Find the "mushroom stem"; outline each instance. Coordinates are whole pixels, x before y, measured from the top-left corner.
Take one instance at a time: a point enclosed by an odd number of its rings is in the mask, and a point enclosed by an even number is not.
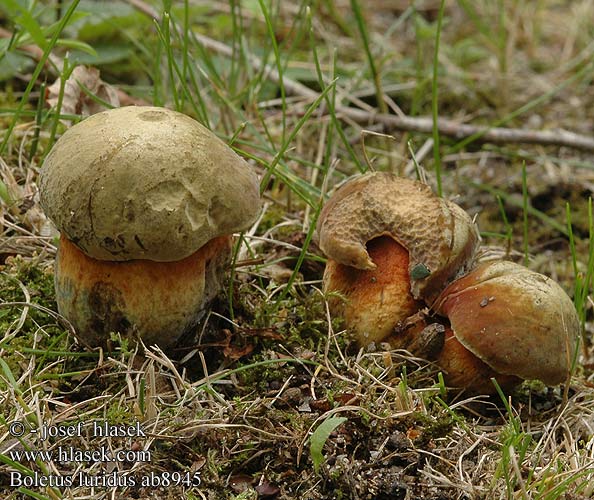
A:
[[[336,262],[332,259],[328,261],[324,275],[324,291],[329,292],[336,292],[340,295],[329,296],[329,305],[333,315],[343,317],[347,325],[355,334],[360,345],[364,346],[372,342],[381,342],[393,333],[400,324],[419,309],[420,303],[414,299],[410,291],[409,266],[409,258],[408,251],[390,237],[384,236],[370,240],[367,244],[366,250],[377,267],[370,270],[362,270]]]
[[[424,312],[421,311],[408,318],[393,333],[387,340],[393,348],[406,350],[414,356],[428,360],[435,360],[443,349],[445,338],[445,333],[447,326],[440,321],[433,318],[429,318]]]
[[[183,334],[196,325],[204,313],[205,309],[220,289],[220,281],[231,254],[231,236],[225,236],[214,238],[190,256],[175,262],[158,262],[140,259],[120,262],[94,259],[85,254],[62,233],[55,266],[55,280],[56,298],[59,312],[70,321],[81,338],[91,346],[106,346],[110,333],[119,333],[126,338],[141,338],[146,345],[159,344],[163,349],[171,348]]]
[[[448,327],[445,332],[445,340],[441,351],[435,361],[443,372],[446,385],[451,388],[464,390],[468,394],[491,394],[495,392],[495,387],[491,380],[494,378],[502,389],[507,390],[519,384],[521,379],[512,375],[499,374],[461,344],[454,334],[453,330]]]

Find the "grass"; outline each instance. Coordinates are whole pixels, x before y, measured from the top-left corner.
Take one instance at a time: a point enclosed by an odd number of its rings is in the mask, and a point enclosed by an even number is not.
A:
[[[110,10],[82,0],[64,4],[59,14],[55,2],[5,2],[0,8],[0,25],[14,36],[0,39],[0,62],[21,61],[23,70],[6,75],[0,84],[0,490],[2,498],[277,498],[331,499],[338,498],[567,499],[590,498],[594,492],[594,401],[592,359],[594,252],[594,218],[592,214],[593,153],[536,145],[478,145],[478,136],[455,140],[438,136],[384,129],[373,118],[379,112],[454,119],[492,127],[563,128],[584,134],[592,132],[594,62],[591,55],[593,2],[573,2],[561,12],[554,1],[415,2],[401,9],[395,4],[338,0],[315,2],[232,2],[209,5],[186,1],[112,2]],[[238,239],[229,279],[199,331],[203,346],[166,354],[150,346],[143,351],[114,338],[113,351],[86,351],[56,310],[51,282],[56,240],[36,199],[37,172],[55,140],[78,115],[63,112],[69,97],[61,83],[56,110],[45,107],[45,89],[59,77],[68,75],[81,60],[101,71],[101,78],[121,90],[124,102],[162,105],[187,113],[211,128],[258,170],[265,207],[257,224]],[[509,395],[464,397],[449,390],[436,366],[381,345],[359,350],[338,318],[330,317],[321,284],[325,259],[313,238],[317,220],[329,192],[343,180],[370,167],[426,179],[442,196],[453,199],[476,217],[488,257],[506,257],[557,279],[574,300],[584,331],[570,382],[555,388],[528,381]],[[137,479],[162,478],[154,487],[112,487],[24,485],[10,488],[10,470],[28,477],[83,474],[104,480],[111,471]],[[97,462],[17,461],[13,451],[57,450],[61,446],[83,450],[150,451],[151,461]],[[83,436],[57,436],[43,443],[30,434],[12,437],[7,430],[12,422],[60,427],[85,422]],[[92,422],[126,424],[138,420],[146,436],[92,436]],[[369,124],[357,126],[340,111],[352,106],[369,112]],[[199,484],[163,485],[173,475],[200,478]],[[80,97],[102,104],[87,87]],[[431,138],[435,146],[431,156],[425,145]]]

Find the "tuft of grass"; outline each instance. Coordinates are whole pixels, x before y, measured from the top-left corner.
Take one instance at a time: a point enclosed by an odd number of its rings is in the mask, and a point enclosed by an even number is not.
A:
[[[445,0],[441,0],[438,15],[435,43],[433,63],[432,90],[431,92],[432,98],[431,104],[433,127],[432,135],[433,139],[434,166],[437,185],[437,193],[440,198],[443,194],[441,170],[440,136],[438,126],[439,111],[438,100],[438,84],[439,62],[439,49],[443,18],[445,6]]]
[[[14,109],[13,117],[8,127],[0,144],[0,155],[3,154],[13,131],[24,108],[28,102],[29,97],[52,51],[57,44],[61,34],[68,24],[75,11],[78,6],[80,0],[74,0],[59,21],[49,41],[46,43],[44,37],[42,46],[39,46],[43,48],[43,53],[15,110]],[[25,12],[26,19],[31,20],[29,12],[22,9],[21,12]],[[28,22],[29,27],[33,26],[37,23]],[[20,7],[14,1],[14,7],[20,9]],[[34,31],[39,31],[35,28]]]

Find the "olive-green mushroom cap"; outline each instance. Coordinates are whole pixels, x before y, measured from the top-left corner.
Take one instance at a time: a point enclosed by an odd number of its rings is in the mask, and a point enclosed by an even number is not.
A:
[[[93,115],[66,131],[56,143],[44,162],[40,177],[40,195],[42,208],[59,230],[89,256],[97,259],[117,261],[144,259],[159,261],[176,261],[189,256],[213,238],[246,229],[255,219],[260,209],[258,179],[252,168],[209,130],[186,115],[160,107],[123,107]]]

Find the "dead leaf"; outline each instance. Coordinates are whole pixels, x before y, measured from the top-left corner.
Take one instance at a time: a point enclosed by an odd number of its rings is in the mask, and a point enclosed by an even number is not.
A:
[[[65,83],[61,111],[64,114],[78,114],[84,117],[109,109],[109,108],[95,101],[83,90],[83,85],[87,89],[94,95],[103,101],[114,107],[119,107],[120,105],[118,94],[115,88],[101,80],[99,70],[93,67],[77,66],[73,71],[68,79]],[[61,83],[61,78],[59,78],[47,89],[46,100],[47,104],[52,108],[57,107],[59,98]]]
[[[413,441],[419,437],[420,435],[421,437],[421,432],[418,430],[413,428],[409,428],[406,432],[406,436],[409,440]]]
[[[229,359],[234,361],[239,359],[251,353],[254,349],[254,345],[250,344],[246,344],[246,345],[242,347],[234,345],[230,345],[224,348],[223,353],[225,357]]]
[[[264,480],[262,483],[255,487],[255,489],[259,496],[259,498],[270,499],[276,498],[280,493],[280,488]]]
[[[252,477],[248,475],[244,474],[235,474],[230,477],[229,481],[229,485],[234,492],[239,493],[245,492],[252,485],[254,481]]]
[[[257,337],[267,339],[278,340],[282,340],[283,336],[276,331],[278,330],[271,328],[245,328],[239,330],[238,333],[244,337]]]

